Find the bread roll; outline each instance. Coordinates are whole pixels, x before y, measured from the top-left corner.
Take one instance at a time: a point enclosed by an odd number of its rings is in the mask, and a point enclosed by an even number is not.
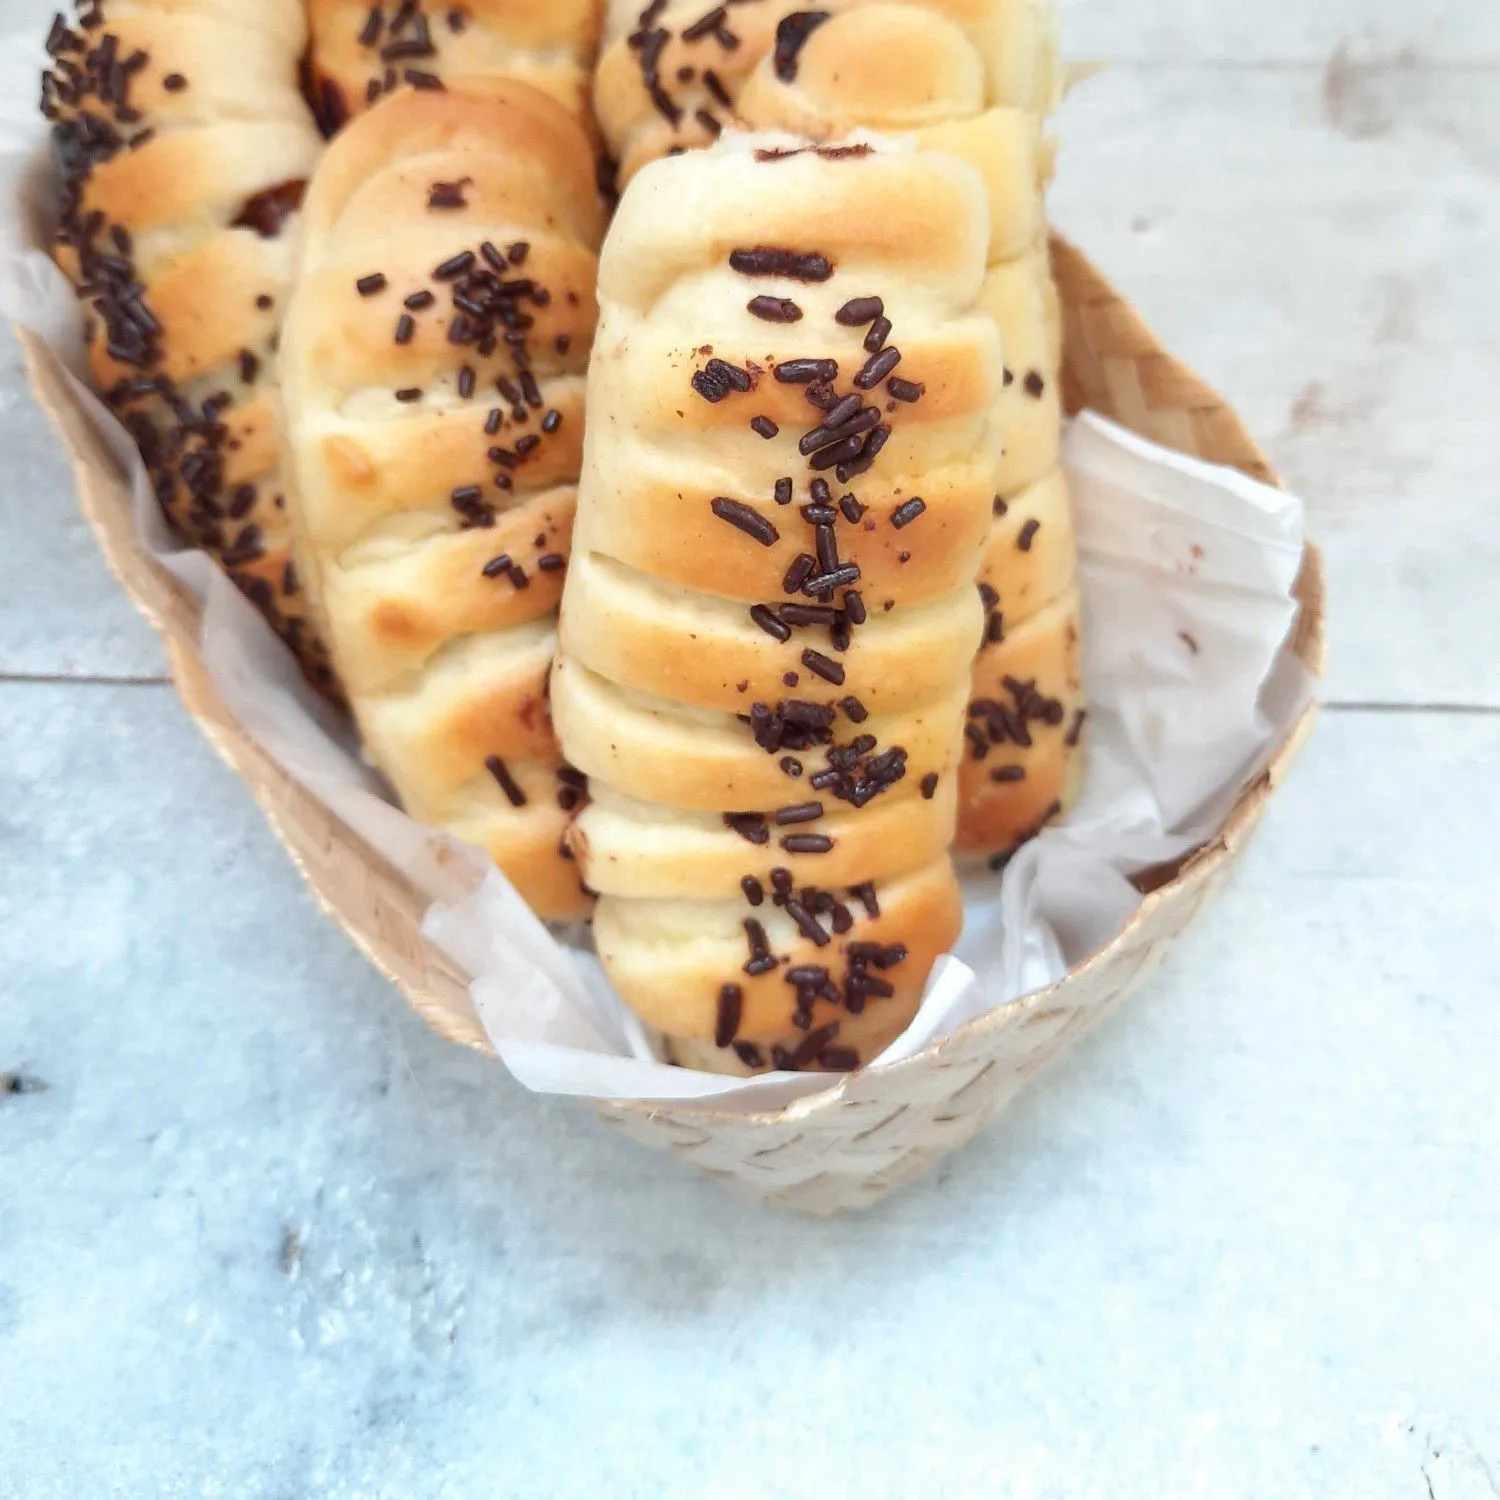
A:
[[[996,486],[996,511],[1048,525],[1050,565],[1043,579],[1022,547],[1017,526],[998,523],[987,550],[984,596],[990,631],[974,675],[975,731],[1001,722],[986,707],[1000,699],[1015,707],[1003,684],[1032,682],[1023,702],[1066,705],[1066,725],[1030,721],[1025,754],[966,762],[960,801],[960,848],[966,857],[988,857],[997,865],[1067,801],[1078,780],[1077,605],[1066,489],[1060,470],[1060,315],[1048,265],[1044,191],[1052,170],[1052,148],[1042,129],[1061,89],[1053,11],[1041,0],[831,0],[812,11],[777,2],[713,9],[703,0],[655,0],[643,11],[622,7],[613,13],[596,79],[596,106],[623,181],[664,152],[706,144],[731,120],[832,141],[872,130],[900,135],[921,148],[959,156],[980,172],[989,204],[988,272],[981,302],[1001,331],[1006,371],[997,416],[1004,449]],[[1023,630],[1043,610],[1051,624]]]
[[[496,76],[522,80],[554,99],[589,128],[589,74],[598,40],[599,0],[383,0],[307,0],[312,43],[309,55],[310,87],[324,131],[332,135],[352,117],[401,87],[438,88],[446,78]]]
[[[589,901],[562,838],[569,811],[583,798],[584,778],[558,759],[545,695],[564,567],[570,550],[602,213],[584,132],[557,102],[518,81],[451,79],[446,91],[401,90],[352,123],[331,145],[309,189],[300,275],[283,342],[284,415],[297,472],[298,559],[372,758],[412,816],[484,846],[540,916],[560,920],[585,914]]]
[[[901,147],[800,148],[786,136],[746,136],[650,165],[627,188],[604,251],[573,562],[565,589],[552,699],[564,751],[594,788],[571,836],[587,882],[598,891],[597,950],[618,991],[682,1062],[712,1070],[848,1069],[872,1058],[911,1022],[932,965],[958,937],[962,906],[951,858],[968,679],[984,618],[976,587],[1003,456],[996,418],[1004,380],[998,329],[982,308],[988,223],[978,172],[958,158]]]
[[[104,398],[137,440],[162,507],[186,540],[212,554],[301,657],[312,680],[335,692],[325,650],[308,624],[304,596],[292,558],[285,475],[272,412],[279,326],[291,277],[298,207],[322,145],[296,83],[306,26],[295,0],[84,0],[71,24],[60,17],[50,32],[41,108],[52,124],[60,191],[56,256],[88,304],[89,363]]]

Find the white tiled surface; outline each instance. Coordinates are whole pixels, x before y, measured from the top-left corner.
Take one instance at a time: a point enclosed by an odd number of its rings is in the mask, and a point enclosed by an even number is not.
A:
[[[1230,393],[1310,500],[1333,580],[1333,709],[1234,885],[1147,993],[1070,1055],[995,1130],[933,1177],[865,1218],[826,1226],[745,1206],[429,1035],[316,911],[248,800],[162,685],[157,645],[116,592],[72,508],[67,470],[21,386],[13,344],[0,342],[0,1068],[47,1087],[0,1095],[0,1497],[685,1497],[1330,1497],[1486,1500],[1500,1491],[1500,827],[1494,444],[1497,21],[1478,0],[1413,7],[1377,0],[1239,7],[1073,0],[1073,52],[1128,60],[1070,104],[1059,215],[1181,350]],[[0,0],[6,23],[44,7]]]

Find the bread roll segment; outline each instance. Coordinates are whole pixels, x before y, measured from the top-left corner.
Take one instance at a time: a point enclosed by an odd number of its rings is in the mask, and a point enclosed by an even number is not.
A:
[[[588,115],[588,77],[599,30],[599,0],[380,0],[306,0],[312,40],[309,58],[310,85],[324,129],[332,135],[352,118],[404,86],[435,88],[451,78],[502,77],[523,81],[558,102],[581,124]]]
[[[995,420],[1003,446],[996,481],[996,513],[1024,514],[1029,494],[1055,518],[1045,550],[1060,572],[1045,585],[1006,588],[999,608],[985,595],[990,634],[975,667],[973,698],[982,706],[1004,692],[1004,679],[1025,680],[1036,652],[1020,628],[1071,585],[1073,558],[1060,460],[1060,319],[1048,262],[1044,193],[1052,171],[1052,146],[1043,129],[1062,89],[1054,14],[1048,0],[829,0],[810,11],[789,0],[757,0],[715,12],[702,0],[654,0],[643,10],[621,4],[613,11],[596,77],[596,103],[605,135],[625,181],[662,154],[708,143],[731,121],[839,143],[876,130],[972,164],[982,180],[989,208],[983,310],[1001,331],[1006,373]],[[1036,724],[1038,741],[1054,740],[1046,773],[1029,764],[1025,786],[1005,767],[999,781],[966,762],[959,820],[961,851],[999,864],[1067,799],[1078,780],[1078,735]],[[1067,633],[1042,631],[1056,646],[1037,692],[1067,700],[1071,725],[1078,695],[1075,607]],[[991,573],[1027,575],[1026,561],[1015,562],[1017,531],[998,522],[987,550],[987,586],[1000,586]],[[932,227],[921,214],[899,214],[893,232],[919,234]],[[631,559],[662,551],[653,526],[637,536]],[[655,482],[643,489],[653,519],[671,508]],[[725,433],[739,463],[746,438]]]
[[[976,586],[1003,456],[995,418],[1005,380],[998,332],[982,311],[988,224],[979,172],[960,158],[897,146],[823,150],[764,134],[651,164],[628,187],[601,257],[599,327],[589,374],[589,422],[552,693],[565,754],[590,772],[594,795],[570,835],[586,881],[601,893],[595,924],[600,956],[618,990],[682,1061],[712,1069],[846,1069],[867,1061],[910,1022],[932,964],[957,938],[962,911],[951,859],[968,673],[985,621]]]
[[[585,795],[586,778],[559,760],[546,698],[558,600],[572,536],[583,382],[595,320],[594,285],[602,220],[588,139],[556,101],[511,79],[450,79],[446,90],[404,90],[377,104],[333,141],[309,189],[300,275],[283,340],[284,418],[296,462],[297,561],[343,675],[368,751],[412,816],[485,847],[539,915],[557,920],[585,915],[591,902],[562,838],[569,814]]]
[[[277,374],[277,334],[292,275],[298,206],[322,146],[296,82],[306,23],[294,0],[92,0],[51,27],[41,109],[52,125],[60,193],[56,257],[87,305],[90,372],[109,405],[136,439],[163,510],[188,542],[210,553],[299,655],[309,676],[330,695],[337,691],[323,647],[308,623],[306,601],[292,557],[287,484],[270,401]]]

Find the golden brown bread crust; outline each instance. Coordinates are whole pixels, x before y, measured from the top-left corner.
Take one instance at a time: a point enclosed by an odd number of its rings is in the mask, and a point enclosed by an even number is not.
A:
[[[975,585],[1002,457],[994,416],[1004,384],[998,332],[979,307],[987,243],[982,184],[959,158],[905,148],[779,155],[785,136],[747,138],[652,165],[629,185],[604,252],[573,560],[565,590],[552,694],[564,751],[591,774],[594,796],[570,836],[587,881],[602,894],[595,924],[603,963],[626,1000],[699,1066],[846,1068],[867,1060],[911,1020],[933,961],[956,939],[961,914],[951,860],[962,715],[983,612]],[[874,941],[890,972],[871,977],[856,949],[854,989],[840,967],[848,942]],[[885,915],[861,920],[850,888],[869,886]]]
[[[1052,8],[1038,0],[929,0],[917,8],[875,0],[822,0],[813,12],[789,0],[741,0],[714,23],[713,7],[695,0],[672,0],[666,5],[620,5],[613,10],[595,76],[594,103],[608,147],[619,164],[622,184],[646,163],[672,150],[707,145],[735,119],[759,127],[778,126],[822,137],[860,127],[893,131],[1000,110],[1045,116],[1058,96],[1060,79]]]
[[[89,358],[95,382],[139,444],[163,509],[188,541],[210,552],[299,654],[310,677],[332,695],[338,692],[292,563],[285,477],[268,397],[276,378],[278,327],[291,275],[297,204],[322,146],[297,88],[297,64],[305,32],[299,5],[285,0],[110,0],[80,9],[81,20],[53,25],[42,107],[53,125],[61,191],[57,259],[89,302]]]
[[[1060,319],[1047,259],[1044,192],[1052,171],[1052,147],[1042,127],[1059,94],[1060,76],[1051,6],[1040,0],[828,0],[810,13],[785,0],[752,0],[728,10],[719,25],[695,24],[706,11],[696,0],[669,0],[638,13],[621,3],[612,14],[596,77],[596,108],[623,181],[665,152],[705,145],[732,119],[755,128],[780,128],[824,142],[858,141],[867,130],[892,133],[927,151],[956,155],[980,172],[989,204],[988,274],[980,304],[1001,330],[1006,370],[995,422],[1002,452],[996,479],[996,510],[1040,484],[1050,515],[1067,509],[1060,472]],[[966,769],[959,822],[961,847],[1003,860],[1055,798],[1034,795],[1050,788],[1064,804],[1079,778],[1077,742],[1058,737],[1047,769],[1029,768],[1025,790]],[[622,553],[634,565],[684,583],[685,559],[674,572],[658,526],[634,535],[603,513],[599,523],[622,537]],[[673,516],[674,492],[658,480],[616,499],[615,511],[638,507],[661,524]],[[1013,631],[1066,584],[1053,579],[1044,598],[1013,592],[1001,611]],[[991,647],[975,666],[975,698],[982,703],[999,690],[993,669],[1004,653]],[[1016,531],[1000,524],[988,552],[992,561],[1012,548]],[[743,433],[726,433],[737,463],[756,463]],[[1053,525],[1046,550],[1053,554],[1072,531]],[[895,232],[923,225],[923,216],[900,214]],[[1069,675],[1060,655],[1050,666],[1059,683]]]
[[[545,696],[557,604],[572,539],[584,375],[593,328],[595,263],[602,222],[587,139],[556,101],[513,79],[454,79],[446,91],[401,90],[358,119],[332,143],[308,192],[301,273],[283,345],[285,418],[297,467],[298,557],[373,761],[384,771],[410,814],[485,847],[541,916],[560,920],[586,914],[590,901],[561,837],[585,781],[559,761]]]
[[[678,1063],[720,1073],[751,1073],[771,1067],[841,1071],[874,1058],[906,1028],[919,1005],[931,966],[956,943],[962,923],[961,891],[950,860],[944,857],[880,885],[872,910],[857,896],[837,893],[850,925],[822,946],[810,940],[770,898],[754,909],[744,903],[642,899],[601,899],[595,923],[595,945],[618,992],[646,1023],[666,1037],[669,1052]],[[755,975],[745,974],[746,921],[759,923],[775,965]],[[720,1045],[721,1023],[738,1011],[731,1044]],[[738,999],[722,996],[726,980],[738,991]]]
[[[330,134],[392,92],[416,82],[490,76],[521,80],[557,101],[580,123],[588,123],[589,74],[598,40],[600,0],[389,0],[371,5],[370,0],[306,0],[311,37],[309,64],[311,90],[324,130]]]

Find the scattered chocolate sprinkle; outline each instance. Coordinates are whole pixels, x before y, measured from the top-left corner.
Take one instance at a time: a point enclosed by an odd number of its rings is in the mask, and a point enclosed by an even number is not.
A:
[[[781,808],[774,813],[774,820],[779,827],[814,821],[822,817],[825,810],[821,802],[813,801]]]
[[[794,899],[787,899],[784,903],[784,909],[803,934],[818,947],[825,947],[831,942],[831,938],[804,904]],[[794,835],[782,840],[783,846],[787,846],[795,839],[818,839],[823,836],[811,835]],[[831,846],[831,841],[826,839],[822,841]]]
[[[704,85],[720,105],[726,108],[732,108],[732,99],[717,73],[712,69],[704,69],[702,76]]]
[[[1027,394],[1034,399],[1040,399],[1045,391],[1045,382],[1042,376],[1034,370],[1027,373],[1024,380],[1024,388]]]
[[[776,503],[780,505],[790,504],[793,492],[793,483],[790,477],[784,477],[778,479],[775,483],[773,494]]]
[[[901,505],[892,513],[891,524],[897,530],[902,530],[926,511],[925,501],[920,497],[913,497]]]
[[[868,717],[868,711],[861,701],[853,696],[848,696],[840,701],[840,706],[847,717],[856,724],[865,722]]]
[[[805,582],[816,571],[816,560],[811,554],[801,553],[794,560],[783,579],[783,591],[788,594],[795,594],[801,590]]]
[[[805,383],[816,380],[834,381],[838,373],[837,361],[830,359],[806,358],[796,358],[778,363],[774,367],[775,378],[782,383]]]
[[[415,333],[415,321],[408,313],[403,313],[397,322],[394,334],[394,342],[399,345],[405,345],[410,343]]]
[[[764,903],[764,890],[759,880],[749,874],[741,878],[740,887],[751,907],[758,907]]]
[[[188,83],[186,77],[180,73],[174,72],[163,77],[163,89],[170,93],[177,93],[187,89]]]
[[[924,384],[903,379],[899,377],[892,377],[887,384],[887,390],[893,399],[907,403],[915,403],[924,395],[926,388]]]
[[[804,773],[804,768],[801,762],[792,756],[784,756],[779,763],[780,768],[790,779],[800,779]]]
[[[831,851],[834,846],[834,840],[825,835],[816,834],[784,836],[780,841],[781,847],[790,853],[812,855],[823,854]]]
[[[261,361],[254,353],[247,349],[242,349],[239,353],[239,371],[241,382],[247,385],[254,384],[261,366]]]
[[[756,317],[769,322],[780,323],[793,323],[801,320],[803,315],[800,307],[793,300],[766,295],[758,295],[747,302],[747,310]]]
[[[753,845],[766,845],[769,841],[769,833],[764,816],[756,813],[724,814],[723,819],[726,826]]]
[[[1087,710],[1079,709],[1075,711],[1073,720],[1065,737],[1065,745],[1069,748],[1075,748],[1079,742],[1084,724],[1087,717]]]
[[[566,559],[563,554],[552,552],[540,556],[537,561],[537,566],[540,571],[547,572],[553,572],[562,571],[566,566]]]
[[[750,421],[749,425],[752,431],[764,439],[769,440],[775,438],[779,432],[779,427],[774,421],[765,416],[757,416]]]
[[[826,256],[813,252],[804,252],[773,247],[760,246],[733,250],[728,258],[731,269],[746,275],[773,275],[806,282],[824,282],[832,275],[832,265]]]
[[[792,631],[771,609],[764,605],[758,604],[749,609],[750,617],[760,628],[780,642],[784,642],[790,638]]]
[[[700,108],[694,111],[694,119],[705,131],[711,138],[716,138],[722,133],[723,127],[720,121],[708,109]]]
[[[756,1045],[751,1043],[737,1042],[733,1044],[733,1050],[745,1066],[751,1068],[758,1068],[764,1065],[762,1053]]]
[[[779,532],[771,521],[744,503],[725,497],[717,497],[711,501],[711,509],[714,515],[730,524],[765,547],[769,547],[779,540]]]
[[[863,347],[872,354],[878,353],[883,347],[892,330],[891,321],[882,315],[876,318],[867,332],[863,341]]]
[[[1025,779],[1026,775],[1025,767],[1019,764],[1009,764],[995,768],[991,772],[991,780],[997,783],[1007,783],[1018,782]]]
[[[503,760],[499,756],[491,755],[485,759],[485,767],[497,783],[512,806],[518,808],[527,805],[526,795],[509,771]]]
[[[475,371],[470,367],[466,365],[460,368],[457,383],[457,390],[461,399],[468,400],[473,396],[476,382]]]
[[[695,372],[691,379],[692,386],[704,399],[715,405],[732,391],[745,392],[751,390],[753,382],[748,372],[720,358],[711,358],[703,370]]]
[[[807,669],[833,685],[842,685],[845,680],[845,669],[841,664],[814,650],[810,648],[803,651],[801,658],[802,662]]]
[[[430,187],[427,206],[429,210],[442,211],[462,210],[468,206],[464,193],[465,187],[472,185],[472,179],[466,177],[454,182],[435,182]]]
[[[720,1049],[728,1048],[732,1043],[741,1023],[743,994],[740,986],[733,984],[724,984],[719,991],[716,1020],[715,1043]]]
[[[811,577],[802,586],[802,592],[811,598],[857,582],[861,576],[858,564],[849,563],[833,571]]]
[[[1040,528],[1041,522],[1035,518],[1031,518],[1024,525],[1017,538],[1017,548],[1024,552],[1029,552],[1035,537]]]
[[[422,388],[408,387],[397,389],[394,393],[395,400],[404,404],[409,404],[421,401],[423,394]]]
[[[416,89],[423,91],[445,91],[445,87],[440,77],[436,74],[408,67],[403,74],[406,82]]]
[[[869,390],[880,384],[901,360],[901,351],[893,346],[887,346],[871,357],[854,377],[854,385],[861,390]]]

